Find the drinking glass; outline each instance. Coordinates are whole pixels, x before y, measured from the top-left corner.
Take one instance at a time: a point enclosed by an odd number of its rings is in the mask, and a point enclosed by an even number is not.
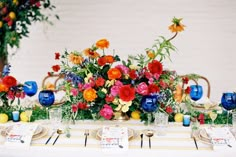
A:
[[[203,95],[203,90],[202,86],[198,85],[191,85],[190,88],[191,88],[190,95],[191,99],[195,101],[199,100]]]
[[[26,81],[23,86],[23,89],[26,95],[32,97],[33,96],[37,93],[38,87],[36,82],[34,81]]]
[[[229,92],[225,92],[225,94],[224,92],[221,99],[221,103],[223,107],[223,108],[227,110],[227,125],[228,127],[229,118],[230,110],[232,110],[236,108],[236,93]]]
[[[49,110],[49,118],[52,125],[54,129],[59,128],[59,124],[61,123],[62,117],[62,109],[60,108],[52,108],[50,109]]]
[[[167,130],[168,120],[168,114],[160,112],[157,112],[155,115],[155,120],[154,122],[156,130],[157,135],[165,135]]]
[[[55,96],[53,91],[51,90],[43,90],[39,92],[38,99],[40,104],[44,107],[46,107],[46,119],[48,119],[48,107],[52,106],[55,100]]]
[[[212,121],[212,127],[214,124],[214,122],[217,117],[217,113],[213,111],[212,110],[209,114],[210,117]]]

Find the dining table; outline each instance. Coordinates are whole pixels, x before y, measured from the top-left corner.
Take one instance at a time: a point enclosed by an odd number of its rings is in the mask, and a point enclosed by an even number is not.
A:
[[[52,156],[59,157],[86,157],[90,156],[99,157],[119,157],[123,156],[142,157],[188,157],[198,157],[202,156],[213,157],[222,157],[226,156],[228,157],[235,156],[236,152],[236,146],[235,137],[230,138],[230,144],[226,145],[214,146],[213,144],[202,141],[197,137],[193,136],[193,133],[191,125],[187,127],[181,123],[173,122],[169,122],[165,129],[165,134],[159,135],[157,128],[155,125],[148,126],[138,120],[131,119],[126,121],[91,120],[79,120],[74,123],[67,124],[63,123],[56,126],[68,131],[60,134],[56,131],[53,124],[49,123],[45,123],[45,120],[39,120],[31,123],[37,124],[44,129],[43,135],[37,138],[33,139],[28,147],[24,147],[10,146],[5,144],[5,137],[1,132],[0,139],[0,157],[48,157]],[[104,148],[101,144],[101,130],[103,126],[128,127],[128,149],[122,149]],[[29,124],[25,122],[12,122],[10,121],[0,125],[1,130],[18,123]],[[145,130],[152,128],[155,134],[150,138],[145,135]],[[206,124],[204,125],[200,125],[199,128],[212,127]],[[221,126],[213,126],[216,127],[223,127]],[[151,147],[149,146],[151,141]]]

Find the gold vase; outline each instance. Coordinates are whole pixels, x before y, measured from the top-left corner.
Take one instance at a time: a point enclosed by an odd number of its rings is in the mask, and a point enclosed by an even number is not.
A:
[[[122,121],[126,121],[130,119],[128,115],[125,113],[121,111],[118,111],[114,113],[114,116],[113,120]]]

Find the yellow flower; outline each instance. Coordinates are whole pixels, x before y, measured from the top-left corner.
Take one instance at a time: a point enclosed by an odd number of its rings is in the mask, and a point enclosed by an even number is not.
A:
[[[16,18],[16,14],[14,12],[10,12],[9,15],[9,17],[13,20],[17,19]]]
[[[147,54],[150,59],[153,59],[155,56],[154,52],[150,51],[146,51]]]
[[[85,83],[88,83],[90,78],[94,77],[93,76],[93,75],[94,74],[90,73],[86,75],[88,76],[85,78],[84,79]]]
[[[102,89],[101,91],[105,93],[106,95],[107,93],[107,89],[103,88]]]
[[[85,60],[84,59],[81,55],[77,55],[73,53],[72,52],[69,56],[69,61],[73,63],[74,64],[83,64],[81,63]]]
[[[107,80],[105,84],[106,87],[110,87],[110,86],[114,85],[115,81],[116,80]]]
[[[133,70],[136,70],[140,68],[136,65],[131,64],[130,66],[129,64],[129,68]]]
[[[89,89],[85,89],[83,93],[83,96],[86,101],[94,101],[97,97],[96,90],[95,90],[92,88],[87,88]]]

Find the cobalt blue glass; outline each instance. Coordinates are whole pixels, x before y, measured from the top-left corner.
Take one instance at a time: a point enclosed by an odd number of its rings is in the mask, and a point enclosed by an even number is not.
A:
[[[227,110],[227,124],[228,126],[229,118],[229,111],[235,109],[236,107],[236,93],[226,92],[225,94],[224,92],[221,98],[221,103],[223,107],[223,108]]]
[[[38,98],[39,102],[42,106],[49,107],[52,105],[53,105],[53,104],[55,100],[55,96],[53,91],[51,90],[43,90],[39,92]]]
[[[144,111],[149,113],[157,111],[158,107],[158,102],[157,102],[158,100],[157,95],[145,95],[147,96],[143,96],[141,102],[141,107]]]
[[[221,103],[224,109],[229,110],[235,109],[236,107],[236,93],[232,93],[228,92],[227,93],[223,93],[221,100]]]
[[[191,99],[195,101],[199,100],[199,98],[200,100],[203,95],[203,90],[202,86],[198,85],[191,85],[190,88],[191,88],[190,95]]]
[[[30,97],[35,95],[37,93],[38,87],[36,82],[34,81],[26,81],[23,86],[23,90],[27,96],[31,96]]]

